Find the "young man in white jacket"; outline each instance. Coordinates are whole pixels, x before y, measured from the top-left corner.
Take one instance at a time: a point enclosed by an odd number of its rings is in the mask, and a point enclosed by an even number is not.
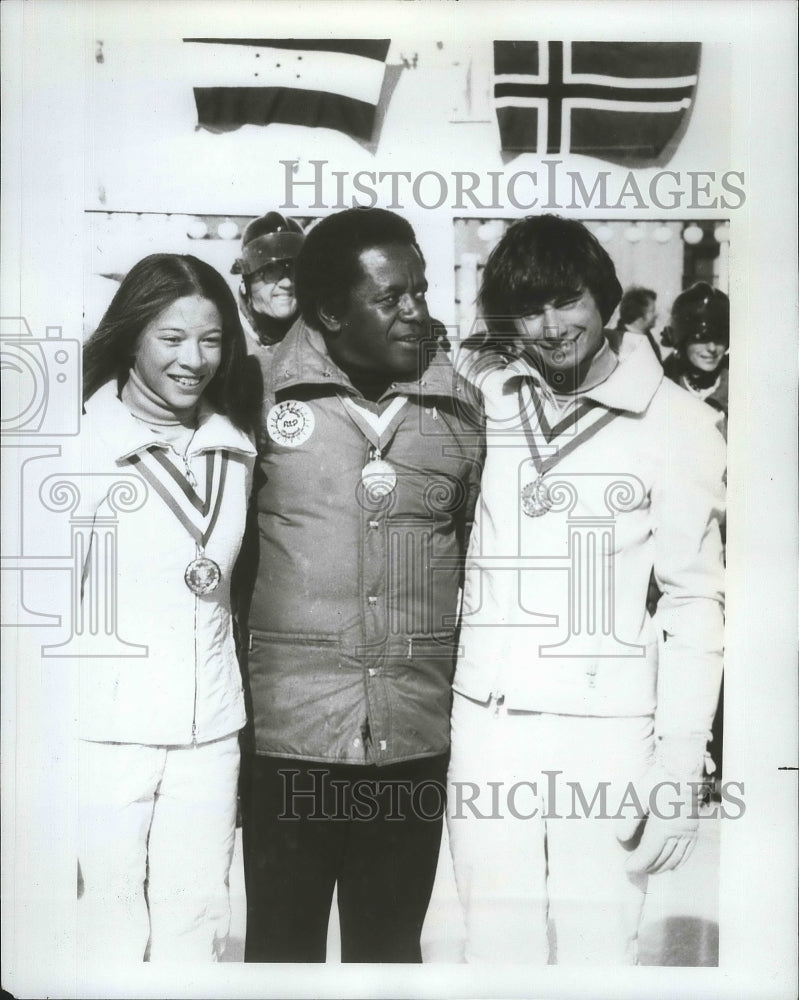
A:
[[[610,349],[604,328],[622,293],[611,259],[581,223],[544,215],[523,220],[508,231],[487,262],[479,301],[487,330],[482,343],[461,358],[463,372],[483,397],[487,421],[487,457],[468,557],[452,722],[450,834],[457,884],[466,915],[466,960],[608,965],[634,963],[647,876],[682,865],[696,841],[699,820],[695,802],[720,683],[723,633],[723,561],[719,526],[723,502],[724,444],[705,408],[666,379],[645,337],[626,336],[619,356]],[[663,595],[653,621],[645,607],[651,570]]]

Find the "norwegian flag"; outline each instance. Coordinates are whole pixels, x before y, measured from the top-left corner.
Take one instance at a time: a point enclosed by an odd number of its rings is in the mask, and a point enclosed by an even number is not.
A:
[[[697,82],[701,45],[696,43],[494,41],[494,99],[503,151],[555,154],[577,153],[614,161],[656,159],[673,137],[690,107]]]

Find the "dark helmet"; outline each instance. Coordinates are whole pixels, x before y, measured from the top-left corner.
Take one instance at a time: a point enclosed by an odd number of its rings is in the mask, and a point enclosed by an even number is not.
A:
[[[705,282],[698,282],[677,296],[672,306],[670,330],[670,339],[673,346],[677,349],[687,342],[703,342],[712,341],[729,344],[730,317],[729,300],[726,294]]]
[[[253,273],[272,261],[296,258],[304,241],[303,229],[295,220],[287,218],[275,211],[271,211],[251,221],[243,231],[241,257],[235,261],[230,273],[248,275]]]

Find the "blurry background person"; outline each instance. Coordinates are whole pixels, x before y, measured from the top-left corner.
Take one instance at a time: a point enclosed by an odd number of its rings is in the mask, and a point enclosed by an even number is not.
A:
[[[663,362],[666,376],[706,403],[717,411],[717,424],[725,439],[727,434],[729,341],[730,316],[728,295],[705,282],[699,282],[682,292],[673,302],[670,325],[664,333],[674,348],[674,352]],[[722,779],[724,690],[722,681],[718,707],[712,729],[712,757],[716,767],[715,776],[716,784]],[[722,535],[726,540],[726,522],[722,522]]]
[[[154,254],[137,263],[124,278],[100,324],[84,347],[84,413],[75,466],[84,472],[82,502],[97,521],[113,508],[114,478],[143,500],[118,520],[115,585],[119,631],[145,650],[142,655],[98,655],[90,649],[80,663],[80,815],[79,863],[84,883],[78,916],[82,957],[88,962],[213,961],[223,952],[229,928],[228,878],[234,842],[239,754],[238,733],[245,721],[245,708],[231,625],[230,580],[241,542],[255,452],[250,433],[251,414],[241,386],[246,347],[233,293],[219,272],[191,255]],[[92,579],[103,568],[104,555],[89,551],[83,572],[88,595],[110,582]]]
[[[661,354],[652,332],[657,318],[656,304],[657,296],[653,290],[636,285],[625,290],[619,305],[619,319],[615,330],[608,331],[607,338],[613,350],[618,353],[624,333],[628,331],[645,335],[653,348],[656,356],[660,358]]]
[[[304,241],[303,231],[299,223],[273,210],[249,223],[243,232],[241,254],[231,269],[231,273],[243,275],[239,291],[239,307],[246,323],[245,329],[254,345],[269,346],[281,341],[297,316],[298,310],[294,287],[294,262]]]
[[[728,296],[705,282],[698,282],[677,296],[673,304],[668,336],[675,352],[665,360],[664,369],[667,377],[718,411],[717,424],[726,437],[726,419],[728,408],[728,358],[730,317]]]

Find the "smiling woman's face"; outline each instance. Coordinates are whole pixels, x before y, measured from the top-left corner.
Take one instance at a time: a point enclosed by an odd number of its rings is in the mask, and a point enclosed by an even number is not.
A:
[[[698,370],[710,373],[716,370],[721,363],[727,351],[727,346],[726,342],[709,340],[700,342],[689,342],[685,347],[685,353],[688,363]]]
[[[203,392],[220,367],[222,350],[222,320],[218,309],[212,301],[198,295],[193,295],[178,299],[165,309],[144,328],[137,342],[133,368],[147,387],[163,401],[166,406],[178,415],[189,412],[195,408]]]

